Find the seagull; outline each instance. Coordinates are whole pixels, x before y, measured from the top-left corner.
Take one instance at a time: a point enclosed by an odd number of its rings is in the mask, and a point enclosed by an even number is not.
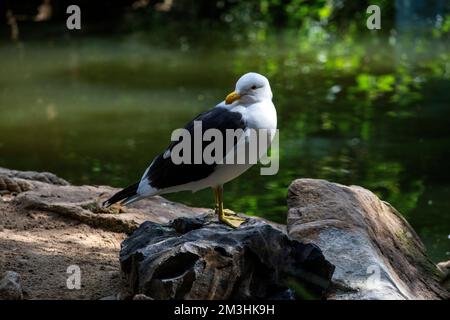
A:
[[[232,211],[223,208],[223,185],[239,176],[251,167],[252,163],[229,163],[225,161],[220,161],[216,163],[187,163],[175,164],[171,156],[174,149],[180,141],[172,141],[163,153],[156,156],[144,173],[139,181],[123,189],[104,202],[103,206],[108,207],[116,203],[123,205],[128,205],[141,199],[158,195],[182,191],[190,191],[194,192],[207,188],[212,188],[215,198],[215,212],[218,216],[219,221],[233,228],[239,227],[245,220]],[[275,107],[272,101],[273,96],[268,79],[264,76],[254,72],[249,72],[240,77],[235,86],[235,90],[226,96],[225,100],[209,110],[200,114],[184,127],[190,133],[195,134],[194,129],[195,123],[201,123],[203,131],[210,129],[217,129],[225,137],[227,129],[240,130],[244,132],[243,136],[248,138],[247,132],[251,129],[257,130],[263,129],[270,133],[269,137],[270,141],[265,150],[259,150],[259,157],[268,150],[277,126],[277,115]],[[223,154],[228,155],[235,150],[240,142],[248,143],[248,139],[238,139],[230,149],[226,149]],[[203,141],[202,145],[204,151],[206,145]],[[195,148],[192,141],[192,150]]]

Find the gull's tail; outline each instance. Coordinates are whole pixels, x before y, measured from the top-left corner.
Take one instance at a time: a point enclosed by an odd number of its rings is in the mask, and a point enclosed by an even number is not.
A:
[[[141,196],[137,193],[138,185],[139,187],[139,182],[137,182],[123,189],[115,194],[110,198],[103,203],[103,207],[108,207],[115,203],[119,202],[120,201],[122,205],[126,205],[141,199]]]

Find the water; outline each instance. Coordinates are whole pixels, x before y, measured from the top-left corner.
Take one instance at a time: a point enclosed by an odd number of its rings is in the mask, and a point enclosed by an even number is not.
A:
[[[225,205],[231,209],[281,222],[285,221],[287,187],[293,179],[301,177],[321,178],[345,184],[361,185],[375,192],[402,212],[424,241],[434,261],[448,260],[450,252],[450,172],[447,168],[450,155],[450,63],[448,43],[436,41],[430,44],[421,39],[406,40],[377,38],[362,42],[345,36],[339,42],[287,34],[280,37],[257,37],[247,46],[223,43],[219,38],[205,44],[183,41],[157,46],[138,37],[119,37],[48,41],[30,41],[19,44],[2,44],[0,51],[0,166],[22,170],[51,171],[75,184],[104,184],[123,187],[137,180],[154,156],[166,147],[173,129],[181,127],[195,115],[213,106],[233,90],[236,79],[245,72],[258,71],[268,76],[271,81],[280,129],[280,172],[275,176],[260,176],[258,166],[225,186]],[[194,194],[181,192],[167,197],[190,205],[210,207],[214,204],[211,189]],[[431,44],[434,50],[425,50]]]

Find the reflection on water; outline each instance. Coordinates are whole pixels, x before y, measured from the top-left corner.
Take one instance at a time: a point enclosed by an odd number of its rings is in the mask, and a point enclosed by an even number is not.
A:
[[[421,236],[434,260],[448,259],[450,226],[450,172],[446,167],[450,154],[450,81],[450,58],[447,43],[436,41],[432,43],[434,50],[421,50],[431,44],[422,39],[402,50],[401,37],[376,38],[363,42],[344,36],[340,42],[306,41],[291,35],[255,39],[246,47],[229,48],[216,43],[213,49],[203,45],[157,47],[119,38],[40,43],[28,42],[18,45],[11,44],[0,47],[0,166],[26,170],[45,170],[53,172],[77,184],[102,184],[124,186],[138,179],[153,157],[167,145],[172,130],[182,126],[195,115],[222,100],[233,87],[236,79],[245,72],[257,71],[267,75],[271,81],[279,117],[280,141],[280,172],[275,176],[260,176],[257,166],[225,187],[225,205],[235,210],[262,216],[277,221],[284,221],[286,210],[286,190],[292,180],[299,177],[323,178],[345,184],[361,185],[374,191],[404,214]],[[170,195],[171,199],[198,206],[212,206],[211,190],[205,190],[195,194],[185,193]]]

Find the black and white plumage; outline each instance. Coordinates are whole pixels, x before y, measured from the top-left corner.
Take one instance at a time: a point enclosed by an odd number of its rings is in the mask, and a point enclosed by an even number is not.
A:
[[[189,190],[194,192],[209,187],[213,188],[216,193],[216,210],[218,210],[217,206],[221,206],[221,194],[223,184],[237,177],[250,168],[252,164],[234,164],[216,163],[208,164],[204,163],[176,164],[171,160],[171,150],[180,142],[176,141],[171,143],[166,150],[155,158],[144,173],[140,181],[122,190],[114,195],[103,204],[109,206],[117,202],[126,205],[146,197],[168,193]],[[277,126],[276,110],[272,102],[272,94],[268,79],[258,73],[247,73],[240,78],[236,84],[235,91],[228,95],[226,99],[215,107],[199,115],[184,127],[194,136],[194,121],[201,121],[203,132],[213,128],[219,130],[225,138],[225,129],[241,129],[245,132],[249,129],[267,129],[272,133],[271,139]],[[207,145],[211,142],[202,142],[202,151]],[[225,150],[225,142],[223,153],[224,155],[233,150]],[[193,138],[191,144],[193,150]],[[191,152],[192,157],[195,152]]]
[[[204,163],[198,164],[194,164],[194,155],[191,151],[191,164],[183,164],[175,165],[169,156],[169,153],[178,142],[173,142],[164,153],[159,155],[153,162],[150,169],[145,176],[153,188],[157,188],[159,190],[176,186],[180,186],[195,181],[199,181],[206,178],[212,174],[216,168],[217,164],[208,164]],[[202,135],[207,129],[218,129],[224,137],[227,129],[241,129],[245,130],[246,124],[240,112],[232,112],[225,108],[221,107],[216,107],[201,114],[191,121],[185,128],[189,131],[192,136],[194,135],[194,121],[202,121]],[[206,141],[202,143],[202,152],[208,143],[210,142]],[[194,142],[192,138],[191,145],[191,149],[194,149]],[[225,145],[224,143],[224,154],[226,154]]]

